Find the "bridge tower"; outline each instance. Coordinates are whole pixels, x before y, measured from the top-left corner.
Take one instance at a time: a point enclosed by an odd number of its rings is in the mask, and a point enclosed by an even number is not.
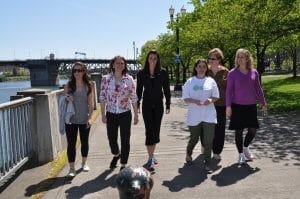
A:
[[[55,86],[57,85],[57,81],[59,64],[55,62],[56,61],[49,59],[51,60],[29,60],[26,62],[26,66],[30,71],[31,86]]]

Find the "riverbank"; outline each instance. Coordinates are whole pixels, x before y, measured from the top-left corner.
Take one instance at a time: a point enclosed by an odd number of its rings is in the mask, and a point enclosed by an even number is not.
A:
[[[30,76],[28,75],[24,76],[11,76],[5,77],[7,76],[1,76],[0,78],[0,82],[4,82],[8,81],[12,82],[13,81],[26,81],[30,80]]]

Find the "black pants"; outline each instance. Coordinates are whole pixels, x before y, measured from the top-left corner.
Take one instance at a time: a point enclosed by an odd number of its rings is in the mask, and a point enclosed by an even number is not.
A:
[[[226,117],[226,107],[224,106],[215,106],[217,114],[217,123],[215,127],[215,134],[213,142],[213,153],[215,154],[219,154],[222,152],[224,145],[225,135]]]
[[[160,133],[161,123],[163,115],[164,110],[163,101],[143,101],[142,107],[142,111],[146,132],[145,131],[146,136],[145,145],[154,145],[160,142]]]
[[[79,128],[79,132],[81,144],[81,153],[82,157],[87,157],[89,149],[89,141],[88,143],[90,128],[86,128],[86,124],[65,124],[65,128],[67,140],[67,145],[68,143],[67,150],[67,154],[69,163],[71,162],[75,162],[76,154],[76,144],[77,140],[78,130]]]
[[[127,111],[119,114],[116,114],[108,112],[106,113],[107,123],[107,134],[112,155],[116,155],[120,153],[118,142],[118,128],[120,127],[121,148],[121,161],[120,159],[121,164],[127,164],[129,156],[130,148],[131,125],[132,117],[132,116],[131,111]]]

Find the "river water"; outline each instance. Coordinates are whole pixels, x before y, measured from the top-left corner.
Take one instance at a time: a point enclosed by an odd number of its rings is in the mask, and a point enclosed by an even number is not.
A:
[[[30,81],[18,81],[14,82],[0,82],[0,104],[6,102],[10,101],[10,96],[15,95],[16,95],[18,91],[26,90],[27,89],[32,88],[31,85]],[[36,88],[41,88],[55,90],[57,89],[68,81],[69,80],[64,79],[60,79],[59,81],[59,85],[58,86],[48,87],[33,87]]]

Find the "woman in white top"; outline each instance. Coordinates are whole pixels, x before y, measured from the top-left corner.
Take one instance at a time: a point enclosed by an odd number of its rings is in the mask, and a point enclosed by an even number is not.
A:
[[[192,164],[192,155],[194,147],[198,143],[200,135],[203,139],[204,147],[204,158],[205,168],[208,172],[211,171],[210,167],[212,146],[214,135],[214,129],[217,122],[216,111],[214,106],[214,102],[219,99],[219,91],[215,80],[207,76],[208,65],[205,59],[198,59],[194,66],[193,73],[191,78],[187,80],[183,87],[183,95],[182,97],[188,105],[187,124],[189,128],[190,132],[190,139],[187,146],[186,161],[188,164]]]

